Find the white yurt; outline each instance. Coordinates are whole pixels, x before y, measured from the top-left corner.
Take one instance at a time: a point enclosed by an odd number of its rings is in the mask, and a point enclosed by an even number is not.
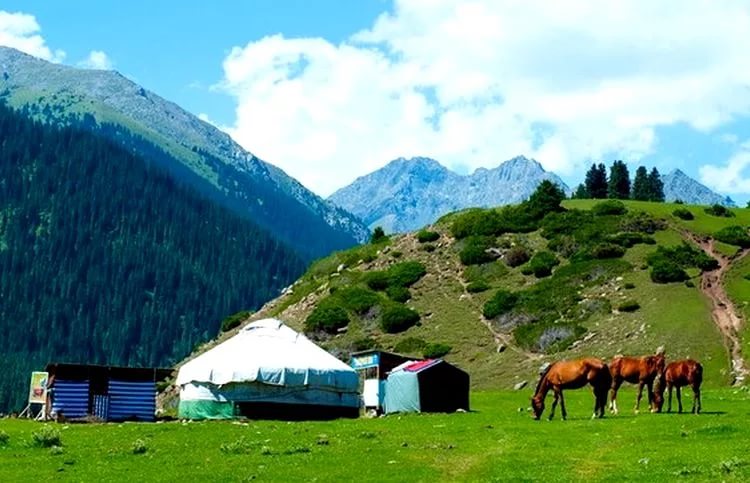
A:
[[[359,412],[360,399],[357,374],[353,369],[277,319],[265,319],[247,325],[234,336],[188,362],[180,368],[176,383],[180,389],[179,417],[190,419],[223,419],[241,416],[256,418],[311,419],[340,417],[356,417]]]

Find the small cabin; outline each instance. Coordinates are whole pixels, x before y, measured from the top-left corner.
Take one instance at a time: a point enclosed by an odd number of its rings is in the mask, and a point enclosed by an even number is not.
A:
[[[379,350],[365,350],[367,351],[356,352],[351,355],[350,366],[357,371],[360,381],[360,393],[362,394],[365,411],[383,412],[383,403],[385,396],[385,382],[390,371],[399,366],[414,359],[401,355]]]
[[[157,384],[170,376],[172,369],[160,368],[140,368],[78,364],[66,364],[54,363],[48,365],[46,370],[49,375],[47,386],[47,401],[45,407],[45,418],[72,420],[124,421],[128,420],[143,421],[155,421]]]

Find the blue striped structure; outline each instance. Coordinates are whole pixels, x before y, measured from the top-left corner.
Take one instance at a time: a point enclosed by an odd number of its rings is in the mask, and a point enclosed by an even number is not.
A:
[[[81,381],[55,380],[52,396],[52,414],[61,414],[67,418],[85,417],[88,413],[89,407],[89,381]]]
[[[155,382],[151,381],[143,382],[132,382],[109,380],[109,409],[108,420],[113,421],[117,421],[130,420],[134,419],[144,421],[154,421],[155,418],[156,388]]]

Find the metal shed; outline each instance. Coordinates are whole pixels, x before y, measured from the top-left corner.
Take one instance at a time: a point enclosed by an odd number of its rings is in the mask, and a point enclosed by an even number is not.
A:
[[[48,365],[46,369],[49,374],[47,397],[45,412],[47,418],[58,419],[81,419],[90,418],[103,421],[123,421],[128,420],[151,421],[155,420],[156,400],[156,383],[169,377],[173,370],[162,368],[139,368],[77,364],[63,364],[56,363]]]

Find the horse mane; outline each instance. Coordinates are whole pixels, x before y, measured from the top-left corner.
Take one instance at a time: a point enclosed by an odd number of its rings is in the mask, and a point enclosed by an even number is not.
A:
[[[550,370],[554,364],[549,364],[544,370],[541,374],[540,378],[535,390],[535,395],[539,393],[541,387],[543,382]]]

